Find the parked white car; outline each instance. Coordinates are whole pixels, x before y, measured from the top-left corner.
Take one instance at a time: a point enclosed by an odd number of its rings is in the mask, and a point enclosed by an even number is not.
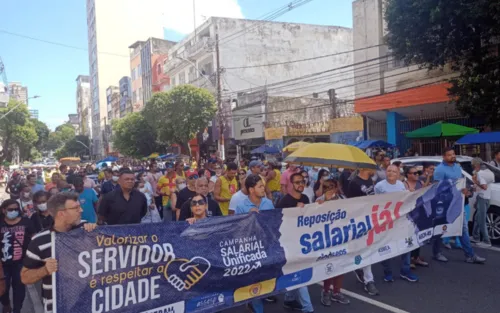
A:
[[[487,226],[490,239],[496,243],[500,243],[500,170],[497,169],[486,163],[483,164],[495,174],[496,182],[490,185],[492,192],[492,196],[490,201],[490,205],[487,216]],[[392,160],[391,163],[397,161],[401,161],[404,167],[415,166],[419,171],[423,171],[423,165],[427,163],[433,164],[436,166],[442,162],[442,156],[419,156],[417,157],[404,157]],[[473,186],[472,177],[472,166],[471,162],[473,158],[466,156],[457,156],[457,162],[461,165],[463,174],[466,179],[467,188]],[[476,195],[469,199],[469,205],[471,210],[469,220],[471,224],[475,217],[475,207]]]

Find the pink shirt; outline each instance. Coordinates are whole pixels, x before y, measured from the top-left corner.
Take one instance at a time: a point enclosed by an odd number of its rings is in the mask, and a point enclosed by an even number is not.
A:
[[[150,183],[153,190],[153,196],[156,197],[158,196],[157,189],[157,185],[158,181],[162,175],[161,171],[154,174],[153,174],[150,172],[148,172],[144,179],[145,181]]]
[[[290,180],[292,174],[296,173],[298,171],[296,170],[292,171],[289,169],[288,169],[284,171],[281,176],[280,184],[286,186],[286,192],[290,194],[293,190],[293,185]]]

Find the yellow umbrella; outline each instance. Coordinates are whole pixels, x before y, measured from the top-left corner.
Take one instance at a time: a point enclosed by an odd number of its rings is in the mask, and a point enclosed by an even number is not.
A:
[[[301,148],[310,144],[310,143],[302,141],[298,141],[290,144],[283,148],[283,152],[286,152],[291,153],[296,151]]]
[[[301,148],[288,156],[283,162],[309,166],[323,166],[354,169],[376,169],[376,165],[374,161],[366,155],[363,151],[356,147],[348,145],[328,143],[312,143]]]
[[[159,157],[159,153],[153,153],[146,158],[150,159],[155,159]]]

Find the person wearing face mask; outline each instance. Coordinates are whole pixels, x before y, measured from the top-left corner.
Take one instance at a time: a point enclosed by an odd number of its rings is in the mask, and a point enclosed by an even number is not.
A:
[[[119,177],[119,171],[117,170],[113,170],[113,174],[112,175],[111,180],[104,182],[101,189],[101,196],[102,196],[110,192],[120,188],[120,187],[118,183]]]
[[[21,194],[19,199],[17,200],[23,213],[23,215],[26,215],[29,219],[35,212],[34,205],[32,200],[31,187],[27,185],[22,185],[21,188]]]
[[[180,210],[185,202],[189,200],[191,198],[196,195],[196,181],[199,177],[197,172],[196,171],[191,169],[186,172],[187,180],[188,183],[186,188],[182,189],[179,193],[175,205],[175,216],[177,221],[180,215]]]
[[[29,218],[22,216],[19,203],[14,200],[7,200],[2,203],[1,208],[5,218],[1,221],[0,229],[2,258],[1,259],[4,272],[4,277],[6,285],[6,292],[0,298],[2,304],[5,312],[11,312],[20,313],[22,308],[26,292],[25,286],[21,280],[21,276],[22,262],[32,236],[36,233],[33,224]],[[13,305],[11,306],[9,292],[11,285],[13,292]]]
[[[53,218],[49,213],[47,209],[48,193],[43,191],[36,192],[33,197],[33,200],[36,211],[31,217],[32,222],[36,233],[51,227],[53,223]]]
[[[211,176],[210,180],[209,181],[209,193],[213,193],[215,189],[215,187],[217,180],[221,177],[223,173],[223,169],[220,164],[216,164],[214,168],[215,172],[215,175]]]
[[[98,201],[97,195],[93,189],[89,188],[85,188],[85,184],[82,178],[78,177],[74,180],[75,191],[79,194],[79,201],[83,211],[82,214],[82,219],[83,219],[91,223],[96,223],[97,219],[96,212],[96,205]]]
[[[328,307],[331,306],[332,301],[342,304],[349,304],[350,300],[341,292],[343,285],[344,275],[340,275],[323,281],[323,290],[321,294],[321,302],[323,305]],[[324,194],[317,199],[316,202],[321,204],[327,201],[332,201],[341,199],[345,199],[340,192],[338,182],[333,179],[328,179],[323,182],[324,186],[323,185]],[[333,291],[331,290],[333,287]]]
[[[223,214],[219,205],[219,204],[208,196],[208,188],[209,190],[208,180],[204,177],[199,177],[196,181],[196,191],[197,195],[187,201],[182,205],[181,210],[179,217],[179,221],[188,220],[191,218],[195,218],[201,214],[193,211],[192,201],[196,196],[201,195],[205,203],[205,217],[218,216],[222,216]]]
[[[315,191],[315,196],[318,197],[322,196],[324,193],[323,189],[323,185],[324,181],[330,178],[330,175],[329,171],[325,169],[321,169],[318,174],[318,179],[315,184],[313,188],[314,193]]]

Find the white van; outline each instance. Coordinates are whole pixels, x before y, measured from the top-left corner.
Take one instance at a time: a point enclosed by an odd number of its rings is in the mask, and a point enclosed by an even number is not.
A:
[[[490,238],[493,243],[500,243],[500,170],[497,169],[486,163],[483,164],[495,174],[496,182],[490,185],[492,192],[492,196],[490,202],[490,206],[487,215],[487,227]],[[391,163],[398,161],[402,162],[404,167],[411,166],[415,166],[419,171],[423,171],[423,165],[427,163],[433,164],[436,166],[442,162],[442,156],[418,156],[416,157],[404,157],[392,160]],[[466,156],[457,156],[457,162],[461,165],[463,174],[466,179],[467,186],[469,187],[473,185],[472,178],[472,173],[473,171],[471,162],[473,158]],[[472,223],[475,217],[475,202],[476,194],[473,197],[469,199],[469,205],[471,209],[471,213],[469,218],[469,222]],[[469,227],[471,231],[473,227]]]

